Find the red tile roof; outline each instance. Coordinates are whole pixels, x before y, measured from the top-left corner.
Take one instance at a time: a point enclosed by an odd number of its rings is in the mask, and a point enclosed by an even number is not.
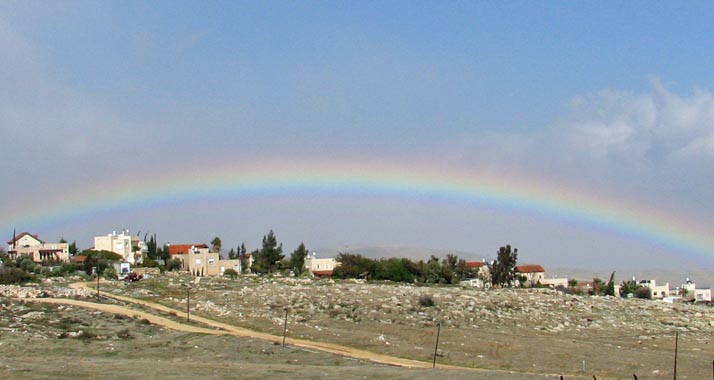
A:
[[[544,268],[540,265],[519,265],[515,267],[515,271],[519,273],[530,273],[545,272]]]
[[[333,270],[315,270],[311,272],[314,274],[314,275],[319,277],[330,276],[333,274]]]
[[[484,263],[480,261],[475,261],[477,262],[466,262],[466,267],[469,268],[481,268],[484,264]]]
[[[172,244],[168,246],[169,253],[170,257],[178,254],[188,254],[189,250],[193,247],[200,248],[207,248],[209,247],[205,244]]]
[[[22,233],[16,236],[14,242],[12,239],[7,242],[7,244],[13,244],[17,241],[24,237],[24,236],[28,235],[36,239],[42,243],[42,244],[46,243],[40,239],[38,235],[33,235],[26,232],[22,232]]]
[[[78,264],[86,262],[87,256],[82,255],[78,255],[71,258],[70,261],[72,263]]]

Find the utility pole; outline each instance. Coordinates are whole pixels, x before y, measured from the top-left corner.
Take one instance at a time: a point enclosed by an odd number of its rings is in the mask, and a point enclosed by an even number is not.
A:
[[[434,353],[433,360],[433,367],[431,368],[435,368],[437,354],[438,352],[438,347],[440,332],[441,323],[439,323],[438,326],[437,335],[436,340]]]

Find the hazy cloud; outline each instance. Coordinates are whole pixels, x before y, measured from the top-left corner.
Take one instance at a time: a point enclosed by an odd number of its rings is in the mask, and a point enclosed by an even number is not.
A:
[[[639,166],[656,168],[673,164],[685,164],[704,161],[710,163],[714,158],[714,153],[710,143],[714,130],[714,97],[710,91],[697,90],[688,96],[678,95],[670,91],[657,80],[653,80],[653,91],[647,94],[634,94],[630,92],[606,90],[593,95],[575,97],[570,103],[568,113],[561,125],[557,129],[556,135],[567,136],[569,144],[575,152],[587,155],[589,159],[614,161],[618,164],[628,163]]]

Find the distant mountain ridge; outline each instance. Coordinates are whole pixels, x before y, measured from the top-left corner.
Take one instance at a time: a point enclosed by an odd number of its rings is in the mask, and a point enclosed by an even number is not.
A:
[[[432,255],[441,259],[445,258],[447,254],[453,254],[468,261],[481,261],[483,258],[490,259],[475,253],[455,250],[424,248],[412,247],[397,245],[371,245],[351,244],[342,246],[335,248],[323,248],[315,250],[319,257],[333,257],[341,253],[360,254],[365,257],[375,259],[396,257],[403,258],[409,258],[413,260],[428,260]]]

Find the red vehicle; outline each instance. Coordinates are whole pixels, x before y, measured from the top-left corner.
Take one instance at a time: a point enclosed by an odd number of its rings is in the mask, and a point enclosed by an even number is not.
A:
[[[142,279],[142,276],[136,273],[136,272],[132,272],[128,274],[127,274],[124,280],[130,282],[134,282],[138,281]]]

